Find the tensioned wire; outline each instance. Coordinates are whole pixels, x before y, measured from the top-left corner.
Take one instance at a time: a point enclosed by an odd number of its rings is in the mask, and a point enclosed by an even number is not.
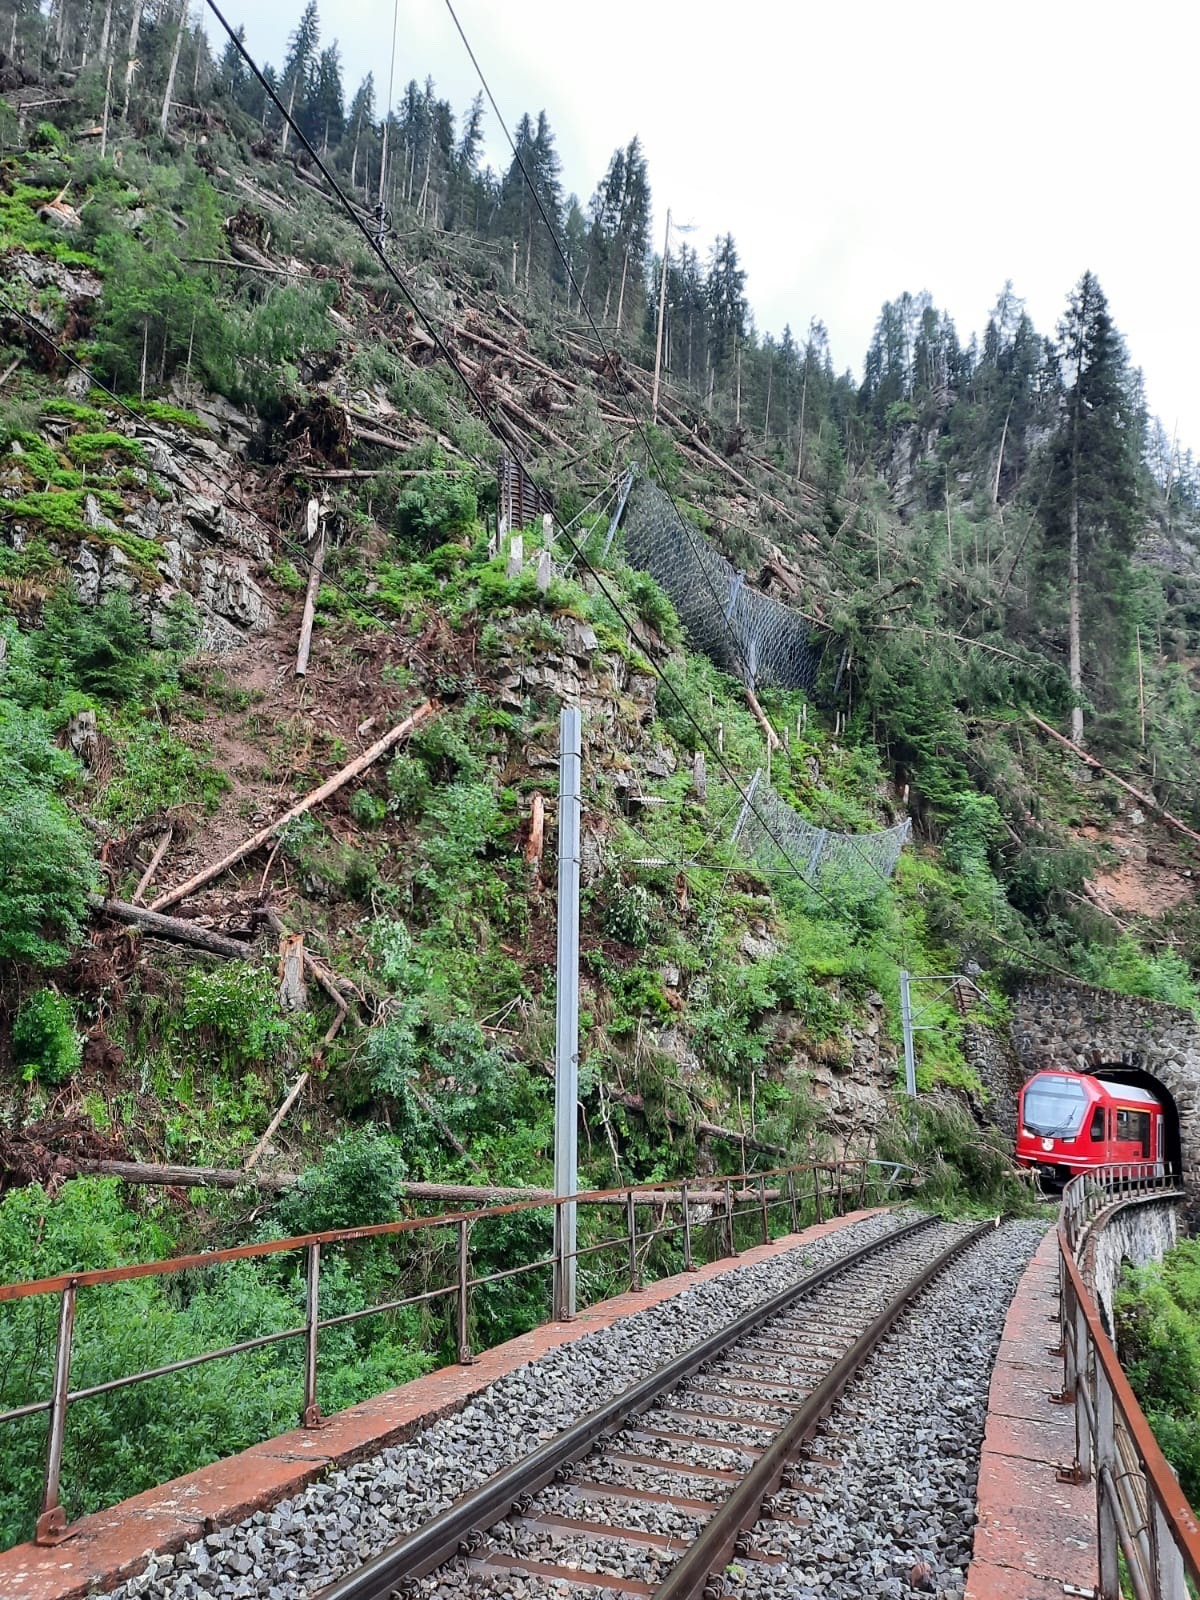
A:
[[[453,0],[445,0],[447,10],[503,131],[514,160],[533,199],[545,228],[599,347],[614,371],[619,370],[578,283],[571,264],[552,221],[504,119],[490,85],[454,8]],[[661,491],[670,503],[679,524],[691,543],[695,562],[711,589],[715,606],[729,633],[732,647],[750,681],[753,677],[727,613],[728,597],[724,602],[716,590],[707,564],[697,550],[686,520],[682,517],[655,458],[645,426],[635,408],[624,383],[619,387],[622,403],[641,437],[649,464],[658,477]],[[886,882],[873,861],[865,857],[864,862]],[[774,836],[759,814],[751,809],[768,835]],[[781,855],[794,869],[795,864],[780,844]]]
[[[495,435],[512,453],[524,470],[525,458],[518,441],[506,431],[503,419],[494,414],[461,366],[453,349],[448,345],[400,273],[370,231],[302,129],[286,109],[282,101],[214,0],[205,2],[254,75],[282,119],[286,121],[349,218],[378,259],[465,388]],[[663,669],[651,660],[649,664],[751,813],[755,814],[752,800],[714,742]],[[632,636],[637,630],[600,572],[592,565],[582,547],[568,534],[569,544]],[[159,432],[127,402],[100,383],[95,385],[152,434]],[[8,304],[16,316],[54,349],[61,347],[19,309]],[[775,840],[781,854],[795,876],[803,882],[805,878],[781,841]],[[68,361],[92,380],[92,375],[77,359],[62,351]],[[836,914],[839,908],[818,888],[811,886]],[[270,527],[251,509],[235,498],[263,527]],[[357,598],[332,582],[331,586],[359,605]],[[758,818],[767,834],[773,834],[769,825],[762,817]],[[893,950],[885,952],[895,960]],[[283,535],[280,542],[291,543]],[[302,559],[309,560],[306,550]]]

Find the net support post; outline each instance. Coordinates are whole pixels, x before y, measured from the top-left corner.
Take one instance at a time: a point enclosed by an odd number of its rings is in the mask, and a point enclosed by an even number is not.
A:
[[[557,1199],[553,1299],[559,1318],[573,1317],[576,1311],[576,1261],[577,1209],[574,1201],[561,1198],[577,1194],[579,921],[581,793],[581,714],[577,707],[563,706],[560,717],[556,1014],[554,1188]]]

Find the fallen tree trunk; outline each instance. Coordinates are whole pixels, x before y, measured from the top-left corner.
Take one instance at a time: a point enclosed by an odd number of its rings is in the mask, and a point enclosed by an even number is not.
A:
[[[168,826],[159,841],[145,870],[133,894],[132,900],[135,905],[142,902],[146,891],[160,866],[173,837],[173,826]]]
[[[295,676],[300,677],[306,676],[311,645],[312,634],[315,621],[315,612],[324,566],[326,551],[325,531],[322,526],[311,561],[302,616],[295,669]]]
[[[1026,712],[1033,723],[1069,750],[1089,767],[1107,777],[1144,805],[1159,815],[1171,826],[1199,845],[1200,833],[1194,831],[1151,796],[1139,790],[1115,774],[1031,711]]]
[[[152,905],[151,910],[159,911],[182,900],[258,849],[289,822],[300,816],[331,795],[406,737],[418,726],[440,710],[438,701],[425,702],[381,739],[270,824],[218,861],[159,898]]]
[[[759,1139],[755,1136],[727,1128],[699,1119],[691,1125],[696,1133],[704,1137],[721,1139],[758,1152],[785,1158],[789,1153],[783,1148]],[[612,1102],[644,1114],[645,1108],[642,1096],[624,1091],[610,1091],[609,1096]],[[680,1127],[688,1126],[683,1119],[668,1110],[665,1114],[667,1122]]]
[[[116,1160],[63,1159],[73,1175],[112,1176],[133,1184],[234,1189],[249,1187],[265,1192],[281,1193],[301,1181],[298,1173],[274,1173],[206,1167],[195,1167]],[[422,1182],[403,1183],[397,1191],[400,1199],[474,1205],[553,1201],[553,1190],[538,1188]],[[701,1189],[688,1187],[689,1203],[715,1204],[724,1202],[725,1188]],[[676,1188],[647,1192],[644,1203],[682,1203],[682,1190]],[[579,1202],[594,1205],[625,1206],[624,1196],[607,1195]],[[736,1201],[759,1200],[758,1189],[738,1189],[733,1196]],[[783,1191],[776,1188],[766,1190],[767,1200],[780,1198]]]
[[[249,945],[181,919],[162,915],[153,909],[103,897],[97,893],[88,896],[92,911],[141,928],[151,934],[186,944],[229,959],[242,959],[248,954]]]

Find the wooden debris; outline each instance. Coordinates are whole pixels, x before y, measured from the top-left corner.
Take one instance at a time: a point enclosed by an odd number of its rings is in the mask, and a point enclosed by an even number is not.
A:
[[[295,676],[302,677],[306,676],[311,644],[316,606],[325,559],[326,545],[325,533],[322,525],[311,561],[302,616],[295,669]],[[317,508],[317,502],[310,499],[309,508]]]
[[[306,813],[372,764],[423,723],[440,711],[438,701],[425,702],[360,756],[348,764],[276,819],[219,860],[157,899],[151,909],[160,911],[184,899],[257,850],[289,822]]]
[[[305,1069],[285,1098],[244,1164],[243,1171],[248,1173],[254,1167],[309,1079],[309,1073]]]
[[[173,826],[168,826],[156,846],[149,862],[132,896],[132,904],[137,905],[142,903],[147,889],[162,862],[173,837]]]
[[[1136,788],[1115,774],[1032,712],[1027,710],[1028,718],[1042,730],[1068,749],[1089,767],[1107,777],[1174,828],[1196,843],[1200,845],[1200,834],[1190,828],[1180,819],[1170,812],[1150,795]]]
[[[114,1176],[128,1183],[188,1188],[207,1187],[235,1190],[248,1185],[266,1192],[283,1192],[300,1182],[300,1174],[208,1167],[197,1167],[103,1159],[75,1159],[62,1157],[63,1176],[86,1175]],[[555,1197],[552,1189],[426,1182],[405,1182],[398,1186],[398,1197],[412,1201],[435,1201],[467,1206],[552,1201]],[[689,1188],[688,1201],[695,1204],[715,1204],[724,1200],[725,1189],[709,1189]],[[683,1191],[668,1189],[646,1194],[645,1203],[681,1203]],[[581,1204],[626,1206],[622,1195],[598,1194],[594,1198],[581,1200]],[[759,1199],[758,1190],[734,1191],[734,1200]],[[780,1190],[767,1188],[767,1199],[779,1198]]]
[[[544,832],[545,806],[543,796],[536,792],[531,796],[529,828],[524,853],[526,863],[537,868],[540,864],[544,846]]]
[[[281,1008],[286,1011],[301,1011],[307,1008],[307,996],[304,982],[305,950],[303,934],[284,933],[280,940],[279,977]]]
[[[248,945],[185,920],[163,915],[153,908],[147,908],[93,894],[88,897],[92,911],[139,927],[149,933],[189,945],[229,959],[244,959],[249,949]]]

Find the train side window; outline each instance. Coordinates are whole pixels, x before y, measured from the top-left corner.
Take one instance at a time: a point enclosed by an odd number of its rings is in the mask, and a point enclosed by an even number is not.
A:
[[[1105,1135],[1105,1116],[1103,1107],[1099,1106],[1094,1110],[1090,1128],[1090,1138],[1092,1142],[1103,1142]]]

